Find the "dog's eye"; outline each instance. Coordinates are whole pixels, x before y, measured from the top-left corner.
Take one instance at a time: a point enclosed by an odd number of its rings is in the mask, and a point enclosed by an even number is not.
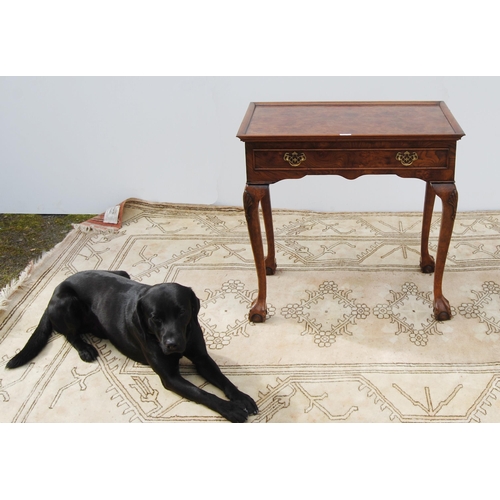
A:
[[[152,315],[151,320],[155,325],[161,325],[161,319],[155,316],[153,316]]]

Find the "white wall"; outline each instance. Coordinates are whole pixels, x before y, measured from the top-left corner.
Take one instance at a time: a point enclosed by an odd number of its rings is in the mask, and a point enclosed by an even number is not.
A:
[[[245,179],[244,144],[235,137],[250,101],[428,100],[444,100],[467,134],[458,144],[456,180],[460,197],[459,210],[500,210],[500,201],[497,193],[500,182],[499,158],[497,154],[500,78],[495,77],[0,77],[0,213],[99,213],[129,197],[157,201],[241,206]],[[337,177],[311,177],[296,181],[283,181],[271,187],[273,207],[332,211],[395,211],[422,210],[424,182],[389,176],[369,176],[350,181]]]

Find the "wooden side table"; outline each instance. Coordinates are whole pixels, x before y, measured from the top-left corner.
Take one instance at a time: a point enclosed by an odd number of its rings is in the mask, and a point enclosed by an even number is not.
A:
[[[458,194],[454,180],[456,143],[465,134],[444,102],[303,102],[277,103],[251,103],[236,136],[245,142],[247,181],[243,199],[245,212],[258,278],[258,296],[249,313],[251,322],[264,322],[266,318],[266,275],[274,275],[276,268],[274,237],[269,185],[284,179],[298,179],[308,175],[339,175],[351,180],[368,174],[393,174],[406,178],[418,178],[426,182],[422,230],[420,267],[423,273],[434,273],[434,315],[439,321],[451,319],[450,303],[442,294],[442,279],[457,208]],[[436,260],[429,254],[428,245],[433,208],[436,194],[442,201],[442,216]],[[259,205],[262,209],[267,241],[267,257],[264,253],[259,216]]]

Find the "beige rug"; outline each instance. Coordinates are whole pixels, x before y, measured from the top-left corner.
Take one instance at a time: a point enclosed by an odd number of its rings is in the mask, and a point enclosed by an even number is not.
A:
[[[133,200],[125,205],[121,229],[115,232],[77,228],[22,279],[20,288],[3,290],[3,309],[0,313],[0,421],[11,422],[223,422],[221,417],[204,407],[182,399],[164,389],[151,369],[128,360],[105,341],[90,338],[101,354],[97,363],[85,364],[60,335],[54,335],[47,348],[29,365],[13,370],[4,369],[5,364],[26,341],[36,325],[56,285],[70,274],[87,269],[126,269],[137,280],[149,284],[174,281],[193,287],[202,303],[200,320],[210,352],[229,378],[255,399],[261,412],[248,420],[253,423],[264,422],[500,422],[500,212],[458,213],[444,279],[444,291],[453,308],[454,316],[450,322],[438,323],[432,317],[432,275],[421,274],[418,267],[421,213],[354,213],[332,214],[275,210],[274,215],[278,268],[277,275],[268,278],[268,321],[263,324],[249,324],[246,314],[256,293],[256,274],[242,209],[154,204]],[[183,374],[198,385],[206,386],[186,361]],[[440,222],[438,212],[433,222],[431,244],[434,251]]]

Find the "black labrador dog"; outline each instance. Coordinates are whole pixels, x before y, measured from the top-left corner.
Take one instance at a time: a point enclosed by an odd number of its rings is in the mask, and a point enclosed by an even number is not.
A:
[[[159,376],[164,387],[192,401],[202,404],[219,413],[231,422],[245,422],[249,414],[255,414],[259,411],[253,399],[240,391],[228,379],[209,355],[197,317],[200,307],[199,300],[191,289],[175,283],[160,284],[152,286],[135,282],[125,271],[82,271],[73,275],[58,285],[36,329],[23,349],[6,363],[7,368],[15,368],[25,364],[41,352],[54,330],[64,335],[72,346],[77,350],[82,360],[88,362],[94,361],[98,355],[97,349],[82,339],[81,335],[89,333],[103,339],[109,339],[118,350],[131,359],[151,367]],[[183,355],[191,360],[201,376],[224,392],[230,401],[222,399],[199,388],[182,377],[179,371],[179,360]]]

